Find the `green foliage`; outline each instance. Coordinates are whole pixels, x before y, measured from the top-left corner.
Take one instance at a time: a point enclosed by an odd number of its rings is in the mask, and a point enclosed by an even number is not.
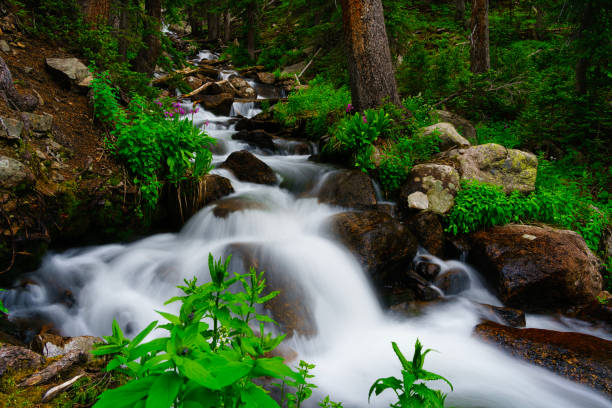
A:
[[[313,388],[318,388],[313,384],[308,382],[308,379],[315,377],[308,372],[316,367],[314,364],[310,364],[302,360],[301,360],[297,368],[299,374],[303,380],[302,382],[295,381],[294,379],[286,378],[279,384],[272,384],[275,386],[280,388],[281,392],[280,400],[281,402],[281,406],[287,406],[287,408],[300,408],[302,402],[311,397]],[[295,388],[295,393],[288,393],[286,389],[287,386]]]
[[[377,396],[389,389],[394,391],[399,400],[389,406],[393,408],[443,408],[446,395],[438,390],[433,390],[427,387],[425,382],[440,380],[445,381],[453,391],[452,385],[448,380],[441,376],[423,369],[425,357],[432,349],[423,350],[423,346],[417,338],[412,361],[408,361],[401,352],[395,342],[392,342],[393,349],[401,363],[402,367],[401,373],[403,378],[392,377],[380,378],[374,382],[369,392],[369,399],[374,392]]]
[[[185,112],[179,103],[174,103],[171,109],[158,100],[152,103],[135,94],[126,110],[121,109],[118,104],[115,93],[108,79],[108,74],[104,73],[94,79],[92,87],[94,94],[94,110],[97,118],[113,129],[112,138],[107,143],[107,148],[126,162],[129,170],[134,176],[134,182],[139,185],[146,210],[152,210],[158,201],[161,187],[167,181],[177,185],[183,180],[190,178],[197,179],[208,172],[211,168],[212,154],[209,147],[215,141],[204,132],[193,126],[192,120],[180,118]]]
[[[350,93],[346,87],[336,88],[328,82],[318,79],[314,79],[309,84],[308,88],[299,90],[290,95],[287,102],[275,105],[274,113],[276,118],[286,126],[291,127],[295,126],[301,121],[306,121],[306,131],[309,138],[316,139],[326,134],[329,126],[333,123],[335,118],[339,118],[345,110],[350,101]]]
[[[342,403],[335,402],[331,400],[329,396],[326,396],[323,400],[323,401],[318,404],[319,407],[326,408],[343,408],[343,407]]]
[[[117,322],[113,322],[112,335],[105,337],[106,343],[96,347],[93,354],[113,356],[106,369],[123,373],[131,379],[124,386],[103,392],[95,408],[148,407],[280,407],[263,388],[252,381],[266,376],[282,380],[289,378],[297,387],[306,384],[303,372],[295,372],[284,364],[281,357],[263,357],[278,346],[285,336],[274,337],[265,331],[265,323],[276,324],[270,317],[256,313],[256,307],[275,297],[278,292],[263,295],[265,284],[264,274],[251,269],[249,273],[229,275],[228,267],[230,258],[216,261],[209,255],[210,282],[198,286],[196,277],[179,287],[185,295],[170,299],[167,303],[181,302],[179,315],[157,312],[169,322],[162,324],[154,321],[131,341],[125,338]],[[156,329],[164,330],[168,334],[148,341],[144,340]],[[251,326],[256,323],[260,327],[257,335]],[[235,285],[241,285],[242,291],[231,290]],[[306,392],[307,387],[297,389]]]
[[[515,122],[491,122],[487,124],[477,127],[478,144],[494,143],[499,144],[507,148],[511,149],[519,147],[521,143],[520,129]]]
[[[0,300],[0,312],[6,314],[10,313],[9,312],[7,308],[4,305],[1,299]],[[5,291],[5,290],[0,288],[0,291]]]
[[[610,208],[597,209],[590,198],[582,194],[578,183],[567,182],[551,188],[546,184],[551,181],[539,182],[535,192],[525,196],[516,192],[506,195],[500,187],[474,181],[462,183],[462,189],[458,194],[455,200],[455,205],[448,217],[448,231],[455,234],[471,232],[497,225],[534,221],[542,222],[579,232],[593,251],[598,252],[606,228],[610,219]],[[540,165],[543,178],[546,174],[546,161]]]

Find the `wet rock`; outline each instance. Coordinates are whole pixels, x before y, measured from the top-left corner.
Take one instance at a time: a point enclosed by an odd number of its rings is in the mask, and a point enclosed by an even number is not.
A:
[[[259,82],[264,83],[262,84],[272,85],[275,83],[276,79],[274,74],[273,73],[265,72],[258,72],[257,74],[257,78]]]
[[[20,185],[26,185],[32,183],[35,179],[27,167],[17,160],[4,156],[0,155],[0,188],[4,188],[8,189],[16,187]]]
[[[397,270],[405,269],[410,266],[417,250],[418,244],[415,238],[406,227],[386,213],[374,210],[359,212],[355,211],[341,213],[331,217],[331,230],[348,249],[352,252],[371,275],[378,281],[386,281]]]
[[[46,358],[52,358],[65,355],[73,351],[88,353],[92,350],[95,343],[104,343],[102,338],[90,336],[82,336],[67,338],[50,333],[44,333],[36,336],[33,347]]]
[[[330,174],[323,182],[318,193],[318,200],[323,203],[350,208],[359,208],[373,206],[377,203],[375,190],[372,180],[363,172],[356,170],[344,170]]]
[[[91,74],[88,68],[76,58],[46,58],[46,63],[47,69],[51,72],[66,85],[74,84],[81,82]]]
[[[431,254],[438,257],[443,258],[445,257],[446,238],[445,236],[444,229],[441,223],[440,218],[437,214],[427,211],[412,214],[406,219],[405,223],[411,231],[417,238],[419,244]]]
[[[77,350],[72,350],[67,353],[57,361],[54,362],[40,371],[33,374],[18,385],[21,387],[30,387],[45,383],[74,367],[75,365],[83,363],[88,360],[89,353],[84,352]]]
[[[258,202],[242,197],[237,197],[220,200],[216,205],[213,210],[214,215],[219,218],[226,218],[230,215],[236,212],[239,212],[251,209],[265,209],[264,205]]]
[[[259,129],[251,131],[242,130],[232,136],[232,139],[237,140],[241,140],[246,142],[253,146],[273,151],[275,150],[275,146],[273,141],[273,137],[264,130]]]
[[[205,109],[216,114],[217,115],[228,116],[230,112],[234,99],[232,94],[226,93],[223,93],[215,95],[201,95],[199,102],[202,103]]]
[[[9,370],[16,371],[26,369],[35,369],[44,364],[44,358],[40,355],[26,348],[12,345],[0,345],[0,377],[4,375]]]
[[[199,73],[211,78],[218,78],[219,76],[219,70],[213,66],[204,63],[199,66]]]
[[[230,169],[239,180],[253,183],[273,185],[277,183],[277,177],[273,170],[265,163],[246,150],[241,150],[243,151],[234,152],[228,157],[226,161],[218,167],[222,168]]]
[[[203,81],[199,78],[194,76],[189,76],[184,79],[184,80],[191,89],[194,90],[198,88],[203,85]]]
[[[455,128],[451,123],[442,122],[421,129],[422,136],[426,137],[431,136],[435,131],[440,141],[439,146],[441,151],[447,150],[456,147],[466,147],[471,145],[469,141],[459,134]]]
[[[505,326],[491,322],[485,322],[475,327],[475,335],[488,342],[496,345],[514,356],[536,365],[550,370],[573,381],[586,385],[612,396],[612,342],[607,340],[584,334],[569,332],[560,332],[538,329],[519,329]]]
[[[444,273],[436,277],[434,284],[447,295],[456,295],[470,288],[470,280],[469,276],[465,270],[458,268],[451,268]]]
[[[277,133],[282,130],[282,126],[279,122],[274,120],[273,118],[269,119],[252,119],[242,118],[237,122],[236,126],[236,130],[239,131],[246,130],[250,131],[255,130],[263,130],[269,133]]]
[[[30,129],[34,132],[41,135],[45,135],[51,132],[53,121],[53,115],[47,114],[40,115],[31,113],[24,113],[25,117],[26,117],[29,124]]]
[[[433,281],[437,277],[441,270],[441,268],[438,264],[422,261],[421,261],[416,264],[415,269],[416,273],[428,281]]]
[[[483,308],[484,313],[484,317],[488,320],[496,321],[501,324],[508,325],[514,327],[525,327],[526,323],[525,312],[519,309],[504,307],[496,306],[485,304],[480,304]]]
[[[249,99],[257,97],[256,91],[249,85],[247,81],[240,77],[235,75],[228,78],[229,83],[236,89],[236,95],[241,98],[247,98]]]
[[[170,186],[171,190],[167,195],[167,207],[171,225],[180,227],[201,209],[210,204],[234,192],[230,179],[214,174],[207,174],[198,181],[182,181],[180,187],[180,193]]]
[[[602,289],[602,277],[599,271],[600,263],[593,253],[589,250],[583,238],[575,232],[543,227],[520,225],[508,225],[474,233],[470,236],[471,246],[468,261],[478,267],[480,271],[493,285],[502,301],[509,306],[529,310],[552,310],[593,302]]]
[[[441,214],[447,213],[454,206],[454,199],[460,187],[460,179],[459,174],[453,167],[432,163],[427,163],[414,166],[400,191],[400,204],[405,207],[412,208],[418,208],[410,206],[410,197],[414,197],[418,193],[426,195],[427,201],[427,207],[423,208],[425,203],[423,198],[422,205],[417,209],[428,209],[433,212]]]
[[[462,149],[453,150],[441,156],[457,163],[462,180],[475,180],[503,187],[506,193],[516,191],[527,193],[534,191],[537,172],[538,161],[535,155],[531,153],[513,149],[508,149],[500,145],[491,143]]]
[[[477,133],[476,129],[472,123],[466,119],[452,112],[441,110],[436,110],[435,112],[440,120],[443,122],[450,123],[454,126],[458,133],[464,136],[470,143],[475,144],[477,143]]]
[[[7,118],[0,118],[0,138],[6,139],[10,141],[16,141],[20,140],[24,129],[24,125],[21,121],[13,119]]]
[[[427,210],[429,206],[429,201],[427,195],[422,192],[418,191],[408,195],[406,199],[407,205],[409,209],[420,210]]]

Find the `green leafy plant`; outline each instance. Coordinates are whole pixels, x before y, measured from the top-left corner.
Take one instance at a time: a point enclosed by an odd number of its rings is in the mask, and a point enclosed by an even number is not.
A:
[[[441,376],[423,369],[425,357],[432,349],[423,350],[423,346],[417,338],[415,345],[415,350],[413,356],[412,361],[408,361],[404,356],[395,342],[391,342],[394,351],[401,363],[402,367],[401,373],[403,378],[392,377],[380,378],[374,382],[369,392],[369,399],[373,393],[379,395],[384,391],[389,389],[394,391],[397,396],[398,401],[390,405],[390,407],[397,408],[443,408],[446,395],[441,392],[442,391],[429,389],[424,382],[440,380],[445,381],[453,391],[452,385],[448,380]]]
[[[0,312],[6,314],[10,313],[9,312],[7,308],[4,305],[1,299],[0,300]],[[0,288],[0,291],[5,291],[5,290]]]
[[[146,407],[280,407],[263,388],[252,381],[261,377],[288,378],[299,387],[305,384],[304,375],[289,368],[280,357],[263,357],[278,346],[285,336],[273,337],[271,333],[265,333],[265,323],[276,324],[270,317],[257,313],[256,307],[275,297],[278,291],[263,295],[265,284],[264,274],[251,269],[247,274],[235,274],[231,279],[228,269],[230,258],[215,260],[209,255],[210,282],[198,286],[196,277],[179,287],[185,295],[174,297],[166,303],[181,302],[179,315],[157,312],[168,321],[164,325],[154,321],[132,340],[126,339],[116,321],[112,324],[112,336],[105,336],[106,343],[97,346],[93,354],[112,356],[106,370],[121,372],[130,378],[126,385],[103,392],[95,408]],[[144,341],[156,328],[166,331],[168,335]],[[231,290],[234,285],[242,285],[242,291]],[[259,333],[255,333],[252,327],[257,322],[259,326]],[[297,392],[304,392],[302,387]]]
[[[161,188],[165,181],[178,185],[181,181],[189,178],[197,179],[208,172],[211,168],[212,154],[209,147],[216,141],[194,126],[191,120],[183,115],[189,114],[176,102],[170,106],[158,99],[152,103],[141,96],[134,94],[126,110],[120,107],[116,98],[116,91],[112,87],[107,73],[103,73],[93,78],[94,106],[96,117],[113,129],[112,138],[107,141],[107,148],[126,162],[129,170],[134,176],[134,182],[139,186],[146,209],[152,210],[158,201]]]
[[[342,403],[332,401],[329,396],[326,396],[318,405],[319,407],[326,408],[343,408],[343,407]]]
[[[300,408],[302,402],[311,397],[313,389],[317,386],[308,382],[308,379],[314,377],[314,375],[308,373],[315,368],[315,364],[310,364],[302,360],[301,360],[297,368],[300,375],[304,380],[302,383],[286,377],[280,384],[273,384],[281,389],[281,405],[290,408]],[[291,393],[287,392],[287,386],[295,388],[295,392]]]

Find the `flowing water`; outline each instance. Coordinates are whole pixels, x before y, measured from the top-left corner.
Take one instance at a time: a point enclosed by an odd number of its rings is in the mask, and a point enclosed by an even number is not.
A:
[[[456,389],[447,397],[449,405],[457,407],[547,407],[564,408],[612,406],[605,397],[547,371],[512,358],[472,336],[473,327],[479,322],[483,312],[477,303],[501,304],[480,282],[478,273],[459,261],[439,262],[443,271],[451,267],[464,267],[470,276],[472,288],[447,302],[427,308],[418,317],[406,318],[384,311],[357,260],[331,236],[328,229],[329,217],[344,210],[319,203],[312,195],[325,177],[333,177],[333,168],[308,161],[308,155],[289,155],[291,142],[279,143],[277,153],[271,155],[231,139],[235,120],[202,110],[193,117],[195,125],[204,128],[219,141],[214,150],[214,163],[221,163],[234,150],[249,149],[277,172],[279,185],[269,186],[241,182],[225,169],[212,171],[230,179],[235,190],[234,198],[256,203],[256,208],[233,213],[226,218],[218,218],[213,214],[214,205],[204,208],[189,221],[180,232],[155,235],[133,243],[75,249],[47,256],[40,269],[28,277],[34,284],[5,293],[3,297],[13,316],[40,315],[53,321],[65,335],[108,335],[113,317],[132,335],[159,317],[154,310],[174,311],[177,305],[163,306],[164,301],[177,294],[176,285],[196,275],[203,282],[207,277],[207,258],[210,251],[218,257],[237,247],[253,249],[265,270],[281,272],[295,282],[302,292],[299,300],[308,308],[317,332],[310,337],[295,335],[286,344],[298,352],[299,358],[316,364],[314,380],[319,387],[312,400],[328,395],[348,408],[368,406],[367,392],[375,379],[399,374],[400,366],[391,348],[391,341],[396,341],[407,355],[411,355],[417,337],[428,347],[440,351],[428,355],[425,368],[448,377]],[[528,316],[528,325],[559,330],[590,331],[574,320],[558,321],[544,316]],[[387,407],[391,396],[383,394],[369,404],[374,407]],[[235,110],[250,116],[256,112],[250,108]],[[450,389],[440,381],[435,385],[447,393]],[[592,333],[608,338],[610,333]],[[210,57],[210,53],[202,52],[201,57]]]

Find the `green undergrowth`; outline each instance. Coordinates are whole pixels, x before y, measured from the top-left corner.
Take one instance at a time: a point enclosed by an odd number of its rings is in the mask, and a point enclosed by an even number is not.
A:
[[[156,100],[152,101],[134,94],[126,110],[120,106],[116,94],[116,89],[112,87],[108,73],[103,73],[95,77],[92,87],[94,94],[94,111],[97,118],[112,130],[105,146],[112,153],[126,162],[128,168],[134,178],[134,183],[139,186],[145,211],[153,210],[159,199],[162,186],[167,182],[177,185],[183,180],[199,178],[211,169],[212,154],[209,148],[215,141],[204,132],[195,127],[189,118],[180,118],[187,113],[180,105],[175,103],[169,106],[169,101]]]
[[[586,171],[580,178],[573,172],[580,168],[567,166],[567,160],[553,162],[540,158],[536,190],[532,193],[525,195],[515,192],[508,195],[499,187],[473,181],[463,183],[463,187],[455,199],[455,205],[447,218],[449,232],[456,234],[461,233],[469,233],[497,225],[526,222],[542,222],[566,229],[574,230],[582,235],[590,249],[601,255],[605,254],[604,241],[606,230],[611,221],[612,205],[609,195],[602,185],[598,191],[593,191],[588,188],[590,176]],[[591,181],[591,186],[597,185],[595,181]]]

